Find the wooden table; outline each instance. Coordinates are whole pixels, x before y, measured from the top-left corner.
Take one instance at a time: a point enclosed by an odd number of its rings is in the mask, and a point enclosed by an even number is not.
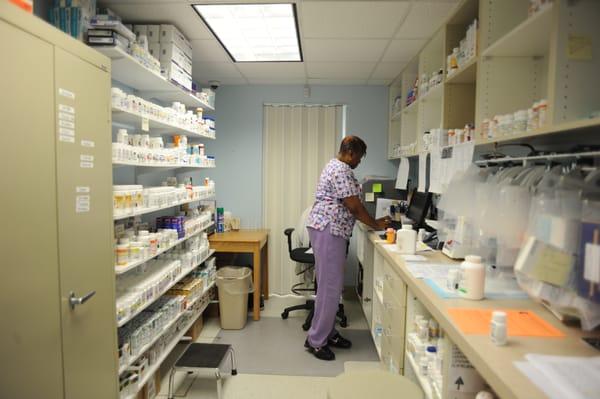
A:
[[[242,230],[223,233],[215,233],[209,237],[210,247],[217,252],[234,253],[253,253],[253,280],[254,284],[253,301],[253,320],[260,320],[260,297],[261,291],[264,296],[265,300],[269,300],[268,275],[268,229],[246,230]]]

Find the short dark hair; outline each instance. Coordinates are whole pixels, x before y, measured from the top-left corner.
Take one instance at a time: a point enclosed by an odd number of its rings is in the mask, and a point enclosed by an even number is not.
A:
[[[342,154],[346,154],[352,152],[356,154],[360,154],[361,156],[366,155],[367,149],[367,145],[362,139],[357,136],[351,136],[347,136],[341,141],[339,153]]]

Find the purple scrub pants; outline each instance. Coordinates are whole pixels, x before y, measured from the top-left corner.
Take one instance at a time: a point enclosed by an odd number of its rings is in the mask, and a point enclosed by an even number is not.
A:
[[[322,231],[308,227],[308,231],[315,258],[315,266],[317,285],[317,291],[314,314],[311,326],[308,332],[308,342],[314,348],[325,346],[329,338],[333,337],[338,332],[334,329],[340,297],[342,293],[344,278],[344,269],[346,258],[347,239],[332,235],[328,226]]]

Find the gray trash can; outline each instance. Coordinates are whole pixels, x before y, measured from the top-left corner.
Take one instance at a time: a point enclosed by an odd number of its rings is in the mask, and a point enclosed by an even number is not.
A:
[[[219,302],[220,320],[221,328],[224,329],[238,330],[244,328],[247,320],[248,306],[248,294],[254,291],[252,279],[252,270],[247,267],[224,266],[218,269],[217,272],[216,284],[218,288]]]

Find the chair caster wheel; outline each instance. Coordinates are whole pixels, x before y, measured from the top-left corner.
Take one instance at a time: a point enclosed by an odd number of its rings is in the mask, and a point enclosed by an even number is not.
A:
[[[304,324],[303,323],[302,328],[304,331],[308,331],[310,329],[310,325]]]
[[[237,375],[238,374],[237,369],[232,369],[231,374],[233,376]]]
[[[288,318],[289,314],[288,312],[283,312],[281,315],[282,319],[284,319],[284,320]]]

